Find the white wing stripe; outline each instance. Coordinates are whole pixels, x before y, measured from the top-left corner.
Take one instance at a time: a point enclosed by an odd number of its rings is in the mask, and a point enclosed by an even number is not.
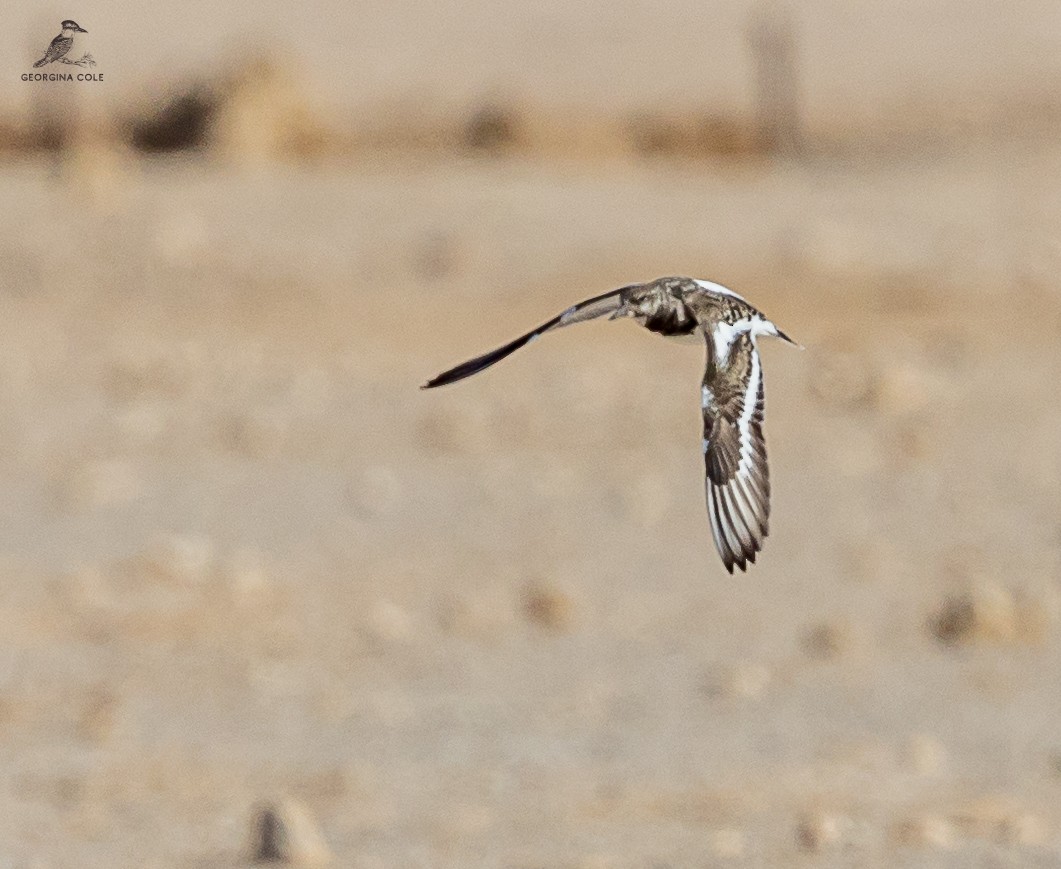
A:
[[[759,451],[754,442],[750,426],[751,421],[756,409],[761,376],[761,366],[758,351],[753,347],[751,354],[751,367],[746,388],[741,416],[738,421],[738,427],[740,434],[740,449],[741,459],[736,473],[741,476],[747,476],[753,459],[753,451]]]

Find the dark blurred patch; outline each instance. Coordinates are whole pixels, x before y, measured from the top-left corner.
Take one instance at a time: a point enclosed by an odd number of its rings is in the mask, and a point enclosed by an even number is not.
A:
[[[990,644],[1039,643],[1051,629],[1053,605],[1041,595],[1014,592],[1008,588],[989,581],[982,581],[973,584],[969,589],[946,598],[928,622],[930,631],[938,641],[947,646]]]
[[[748,124],[738,118],[714,114],[704,115],[672,116],[648,114],[640,114],[627,122],[625,137],[631,149],[642,156],[657,158],[717,158],[736,159],[758,156],[764,153]]]
[[[851,632],[849,626],[840,622],[823,622],[808,629],[803,635],[800,642],[802,650],[808,657],[819,660],[830,660],[838,658],[845,654],[850,648],[852,644]]]
[[[547,629],[559,632],[570,630],[574,619],[574,602],[568,594],[557,588],[545,584],[533,583],[525,588],[523,594],[523,611],[528,621]]]
[[[332,856],[315,819],[306,806],[292,799],[285,799],[275,803],[267,803],[256,806],[251,821],[250,840],[248,849],[252,862],[260,864],[277,864],[308,867],[324,866],[332,863]]]
[[[462,133],[463,144],[468,149],[479,152],[496,152],[509,149],[518,143],[522,126],[517,115],[513,110],[494,104],[487,104],[477,110],[465,123]]]
[[[129,124],[131,144],[142,152],[153,153],[201,149],[206,147],[211,124],[216,116],[219,97],[203,84],[194,84],[162,102],[156,111],[143,117],[132,119]]]
[[[259,55],[208,77],[179,86],[168,96],[144,111],[126,118],[124,126],[128,140],[138,151],[149,154],[208,150],[234,163],[264,162],[275,159],[310,159],[328,151],[342,150],[343,141],[321,122],[296,70],[266,55]]]

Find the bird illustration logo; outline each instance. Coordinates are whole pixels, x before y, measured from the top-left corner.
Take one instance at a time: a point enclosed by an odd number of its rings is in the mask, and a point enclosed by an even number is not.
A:
[[[721,284],[685,277],[665,277],[646,283],[629,285],[578,303],[530,332],[493,351],[463,363],[426,382],[421,388],[434,388],[466,378],[489,367],[551,330],[606,316],[610,319],[630,318],[651,331],[673,338],[701,333],[706,343],[706,369],[701,387],[706,500],[714,545],[731,575],[735,565],[745,572],[747,563],[754,563],[767,535],[770,506],[770,486],[764,432],[764,397],[762,367],[756,343],[758,336],[776,337],[800,347],[750,303]]]
[[[44,56],[32,65],[35,69],[60,60],[65,63],[72,63],[65,59],[73,45],[74,33],[85,33],[89,32],[71,20],[64,20],[61,24],[61,33],[52,40]]]

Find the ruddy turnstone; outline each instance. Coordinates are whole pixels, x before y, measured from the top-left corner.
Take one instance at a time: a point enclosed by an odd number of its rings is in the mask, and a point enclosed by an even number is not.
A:
[[[482,371],[551,330],[606,316],[610,319],[631,318],[648,329],[665,336],[686,336],[700,331],[707,346],[706,369],[701,388],[706,499],[714,543],[729,573],[736,566],[744,571],[748,562],[754,563],[768,532],[770,488],[765,440],[763,433],[764,398],[762,368],[756,342],[760,335],[774,336],[796,344],[752,305],[732,291],[716,283],[684,277],[665,277],[646,283],[629,285],[578,303],[537,328],[499,348],[454,367],[422,385],[425,389],[449,384]]]

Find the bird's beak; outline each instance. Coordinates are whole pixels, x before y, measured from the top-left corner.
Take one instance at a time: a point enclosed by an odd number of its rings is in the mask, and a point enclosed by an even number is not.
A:
[[[779,329],[777,331],[777,336],[783,340],[791,344],[801,350],[806,349],[803,345],[797,342],[792,339],[785,333]]]
[[[76,29],[78,32],[87,33],[89,32],[79,26]]]

